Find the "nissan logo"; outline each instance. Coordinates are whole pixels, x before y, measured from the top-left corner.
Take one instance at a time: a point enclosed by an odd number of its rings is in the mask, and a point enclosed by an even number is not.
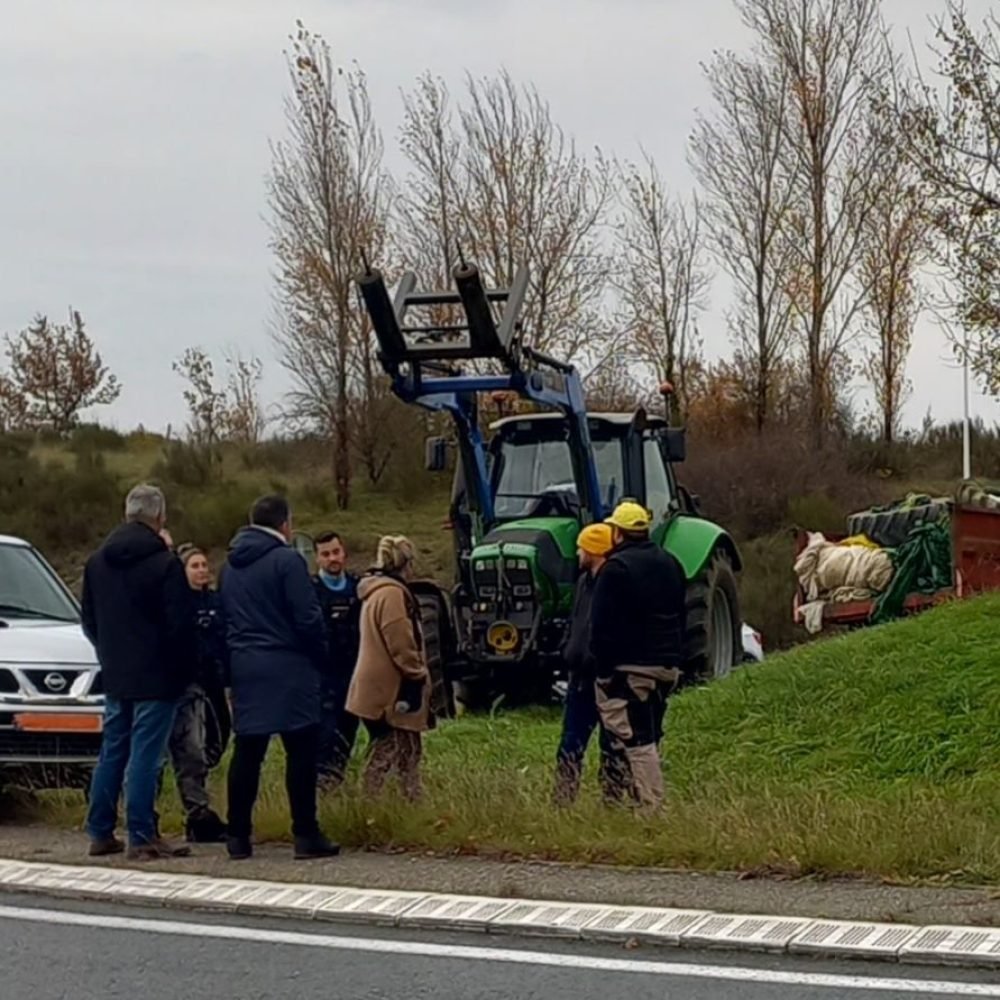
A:
[[[67,686],[67,680],[63,674],[54,672],[48,674],[43,678],[43,682],[46,688],[50,691],[57,694],[65,690]]]

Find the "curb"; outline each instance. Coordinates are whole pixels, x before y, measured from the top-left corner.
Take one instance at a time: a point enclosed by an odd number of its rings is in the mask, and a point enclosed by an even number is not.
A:
[[[1000,927],[925,926],[758,915],[723,914],[709,911],[497,898],[232,879],[107,867],[53,865],[0,859],[0,889],[66,898],[162,906],[172,908],[406,928],[522,935],[599,942],[718,949],[1000,969]]]

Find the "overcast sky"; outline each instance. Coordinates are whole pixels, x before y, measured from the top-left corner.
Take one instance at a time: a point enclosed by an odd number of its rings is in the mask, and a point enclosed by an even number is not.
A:
[[[270,285],[263,181],[269,165],[268,141],[282,133],[281,103],[286,80],[282,49],[297,17],[328,39],[339,62],[357,60],[368,73],[376,112],[385,134],[390,166],[401,166],[394,144],[401,111],[399,92],[427,68],[458,84],[466,68],[479,75],[505,66],[520,80],[533,81],[550,102],[557,120],[584,146],[596,145],[623,156],[635,155],[640,143],[656,158],[666,179],[681,193],[692,188],[684,150],[695,108],[707,102],[699,64],[716,48],[744,46],[746,39],[730,0],[463,0],[160,0],[4,0],[0,54],[0,332],[20,329],[39,311],[61,319],[70,303],[82,312],[106,360],[125,385],[119,402],[99,416],[122,427],[182,424],[185,410],[171,363],[187,345],[198,344],[218,352],[233,344],[266,360],[265,397],[275,400],[286,385],[267,336]],[[917,424],[929,407],[940,420],[961,414],[961,376],[938,329],[925,321],[918,332],[910,372],[915,389],[905,417]],[[930,35],[928,18],[942,10],[944,0],[884,0],[887,21],[922,45]],[[703,324],[709,353],[726,352],[725,288],[720,282]],[[995,402],[975,395],[974,409],[992,423],[1000,412]],[[967,0],[970,12],[978,21],[990,0]]]

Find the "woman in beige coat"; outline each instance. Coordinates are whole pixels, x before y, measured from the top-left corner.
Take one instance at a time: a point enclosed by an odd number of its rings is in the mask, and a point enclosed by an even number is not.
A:
[[[346,701],[347,710],[364,721],[372,744],[364,777],[365,794],[377,797],[390,774],[397,774],[403,793],[410,801],[421,797],[420,765],[422,753],[421,733],[429,727],[430,684],[419,620],[419,609],[407,582],[412,579],[415,550],[409,540],[401,536],[386,536],[379,541],[374,572],[360,581],[357,592],[361,601],[360,651]]]

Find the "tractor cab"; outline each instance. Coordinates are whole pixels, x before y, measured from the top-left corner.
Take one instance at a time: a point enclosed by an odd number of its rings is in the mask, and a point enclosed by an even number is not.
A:
[[[503,418],[491,425],[492,437],[489,447],[494,516],[498,522],[534,517],[562,516],[581,519],[580,491],[566,422],[559,413],[537,413]],[[608,513],[626,496],[642,500],[653,512],[656,522],[664,521],[679,500],[671,462],[684,460],[684,432],[669,429],[661,417],[649,417],[641,410],[637,414],[617,413],[589,413],[587,421],[602,511]]]

